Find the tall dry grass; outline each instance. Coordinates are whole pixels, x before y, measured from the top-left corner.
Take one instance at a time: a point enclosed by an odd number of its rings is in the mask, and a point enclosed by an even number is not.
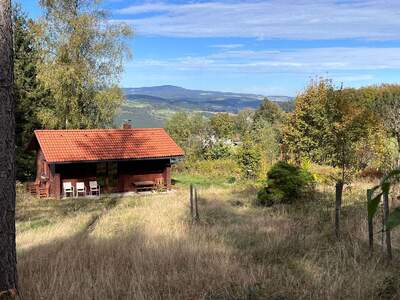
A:
[[[332,218],[333,200],[330,190],[326,189],[312,202],[288,206],[276,206],[269,208],[255,208],[251,204],[255,191],[212,188],[200,190],[200,222],[193,225],[188,215],[188,192],[182,189],[170,194],[120,198],[108,205],[112,199],[97,200],[70,200],[63,202],[53,202],[34,199],[18,201],[18,265],[21,290],[26,299],[384,299],[395,299],[400,297],[400,283],[397,269],[399,253],[393,263],[388,264],[379,250],[379,244],[375,256],[369,256],[366,241],[365,209],[360,190],[347,191],[343,211],[342,238],[339,242],[333,238]],[[35,227],[30,222],[40,222]]]

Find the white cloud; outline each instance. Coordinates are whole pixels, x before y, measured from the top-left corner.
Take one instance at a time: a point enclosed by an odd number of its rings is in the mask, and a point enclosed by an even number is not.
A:
[[[149,67],[166,68],[184,71],[187,70],[200,70],[243,73],[270,73],[283,72],[308,73],[359,71],[364,72],[372,70],[400,70],[400,48],[362,48],[337,47],[333,48],[313,48],[278,51],[229,50],[206,56],[187,56],[179,58],[162,60],[139,60],[131,62],[129,67]],[[365,77],[357,80],[366,79]]]
[[[209,46],[213,48],[228,49],[233,49],[240,48],[244,46],[243,44],[217,44],[215,45],[211,45]]]
[[[400,0],[376,0],[354,1],[322,0],[308,0],[232,1],[224,2],[220,0],[216,2],[208,2],[181,4],[161,3],[145,3],[124,8],[115,11],[115,15],[123,15],[123,20],[133,24],[138,34],[180,37],[253,37],[262,39],[273,38],[296,39],[347,39],[354,38],[367,39],[394,40],[400,38]],[[114,21],[118,21],[117,17]]]

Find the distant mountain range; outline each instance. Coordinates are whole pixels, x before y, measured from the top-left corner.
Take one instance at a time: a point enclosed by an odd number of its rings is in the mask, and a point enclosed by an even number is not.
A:
[[[255,94],[237,93],[213,91],[196,90],[186,89],[181,87],[169,85],[165,85],[161,86],[146,87],[134,88],[124,88],[124,92],[128,100],[146,102],[150,104],[162,105],[162,104],[180,108],[213,112],[237,112],[242,109],[247,108],[257,108],[265,96]],[[284,109],[290,109],[288,103],[294,98],[286,96],[273,96],[267,96],[270,100],[274,101],[283,106]]]
[[[201,112],[206,115],[212,114],[218,112],[225,112],[236,113],[242,109],[249,108],[255,109],[259,107],[265,96],[254,94],[223,92],[185,89],[181,87],[169,85],[158,86],[134,88],[124,88],[123,91],[127,100],[123,105],[120,113],[115,120],[117,124],[121,124],[126,119],[132,120],[134,126],[141,127],[160,127],[164,126],[165,120],[177,111]],[[271,100],[275,102],[281,106],[284,111],[291,111],[293,108],[293,98],[286,96],[266,96]]]

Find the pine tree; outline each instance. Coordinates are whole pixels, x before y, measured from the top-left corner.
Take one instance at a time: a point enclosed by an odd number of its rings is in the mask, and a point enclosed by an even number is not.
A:
[[[31,28],[32,21],[28,19],[18,4],[13,10],[13,27],[14,39],[13,43],[14,53],[14,93],[16,101],[16,150],[17,172],[17,179],[24,180],[33,176],[34,168],[34,154],[26,152],[25,148],[32,136],[35,129],[41,128],[41,125],[37,117],[40,110],[44,108],[49,95],[41,86],[37,79],[37,74],[38,54],[34,44],[34,37]]]

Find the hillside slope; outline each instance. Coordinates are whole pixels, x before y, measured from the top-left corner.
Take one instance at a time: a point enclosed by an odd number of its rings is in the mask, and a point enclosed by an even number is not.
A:
[[[146,127],[163,126],[165,121],[173,112],[182,110],[192,112],[197,111],[207,113],[225,112],[236,113],[240,110],[247,108],[256,109],[264,98],[262,95],[212,91],[192,90],[170,85],[159,86],[136,88],[127,88],[123,89],[127,101],[123,105],[120,113],[116,119],[117,125],[121,124],[123,120],[130,119],[137,127]],[[286,111],[290,111],[293,105],[291,97],[283,96],[268,96],[269,99],[275,101]]]

